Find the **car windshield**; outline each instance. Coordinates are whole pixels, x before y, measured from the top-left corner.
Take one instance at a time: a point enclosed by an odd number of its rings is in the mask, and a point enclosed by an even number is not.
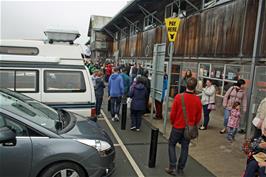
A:
[[[17,99],[19,97],[15,97],[9,94],[3,93],[5,92],[0,92],[0,104],[2,108],[21,116],[43,127],[51,130],[55,132],[57,132],[55,124],[59,121],[59,117],[57,112],[54,110],[45,105],[30,98],[24,101]]]

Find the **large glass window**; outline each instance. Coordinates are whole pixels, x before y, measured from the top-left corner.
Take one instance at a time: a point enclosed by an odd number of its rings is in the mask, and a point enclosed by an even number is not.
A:
[[[243,78],[242,76],[243,74],[241,70],[242,66],[238,65],[233,65],[225,64],[227,65],[221,64],[209,64],[201,63],[199,64],[198,77],[198,81],[197,90],[200,91],[205,85],[206,79],[211,79],[213,83],[216,87],[216,91],[217,95],[223,96],[230,87],[234,85],[234,83],[236,83],[238,79]]]
[[[23,92],[38,92],[38,71],[28,70],[0,70],[0,83],[1,81],[0,87],[2,88],[6,88],[10,89],[14,91]]]
[[[44,91],[47,92],[84,92],[86,91],[85,82],[83,75],[84,74],[80,71],[54,71],[48,70],[44,72],[44,83],[45,87]]]

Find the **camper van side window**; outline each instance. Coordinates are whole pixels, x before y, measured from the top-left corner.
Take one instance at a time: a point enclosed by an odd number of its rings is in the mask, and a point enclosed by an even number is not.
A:
[[[58,71],[46,70],[44,73],[44,92],[84,92],[86,91],[85,82],[83,75],[84,74],[80,71]]]
[[[2,88],[6,88],[10,89],[14,91],[23,92],[37,92],[39,91],[38,84],[38,71],[34,70],[0,70],[0,83],[1,81],[0,87]]]
[[[38,48],[34,47],[26,47],[10,46],[0,46],[0,54],[4,54],[19,55],[38,55],[39,51]]]

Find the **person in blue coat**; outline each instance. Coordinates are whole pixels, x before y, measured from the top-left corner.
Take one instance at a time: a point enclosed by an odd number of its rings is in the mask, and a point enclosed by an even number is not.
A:
[[[112,121],[119,121],[119,117],[120,109],[121,99],[124,93],[124,88],[123,79],[121,75],[119,73],[119,68],[117,67],[115,68],[114,69],[114,73],[110,76],[109,80],[108,91],[109,98],[107,99],[111,99],[111,111]]]
[[[148,94],[147,90],[144,85],[145,83],[143,82],[145,82],[142,77],[137,77],[136,82],[136,84],[131,86],[130,90],[129,97],[132,98],[131,105],[131,130],[141,131],[140,130],[141,123],[142,119],[142,116],[145,112],[146,108],[146,100],[148,96]]]

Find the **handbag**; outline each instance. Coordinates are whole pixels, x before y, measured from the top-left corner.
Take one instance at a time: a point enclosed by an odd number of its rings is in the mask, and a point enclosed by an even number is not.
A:
[[[258,117],[255,117],[252,121],[252,123],[256,128],[261,129],[261,128],[263,121],[263,120]]]
[[[208,106],[208,110],[215,110],[216,108],[216,107],[215,103],[209,103]]]
[[[184,96],[184,94],[182,94],[181,97],[182,105],[182,109],[184,116],[185,122],[186,124],[184,132],[184,136],[186,140],[190,140],[194,139],[198,137],[198,129],[197,125],[193,125],[193,126],[188,125],[188,121],[186,111]]]

